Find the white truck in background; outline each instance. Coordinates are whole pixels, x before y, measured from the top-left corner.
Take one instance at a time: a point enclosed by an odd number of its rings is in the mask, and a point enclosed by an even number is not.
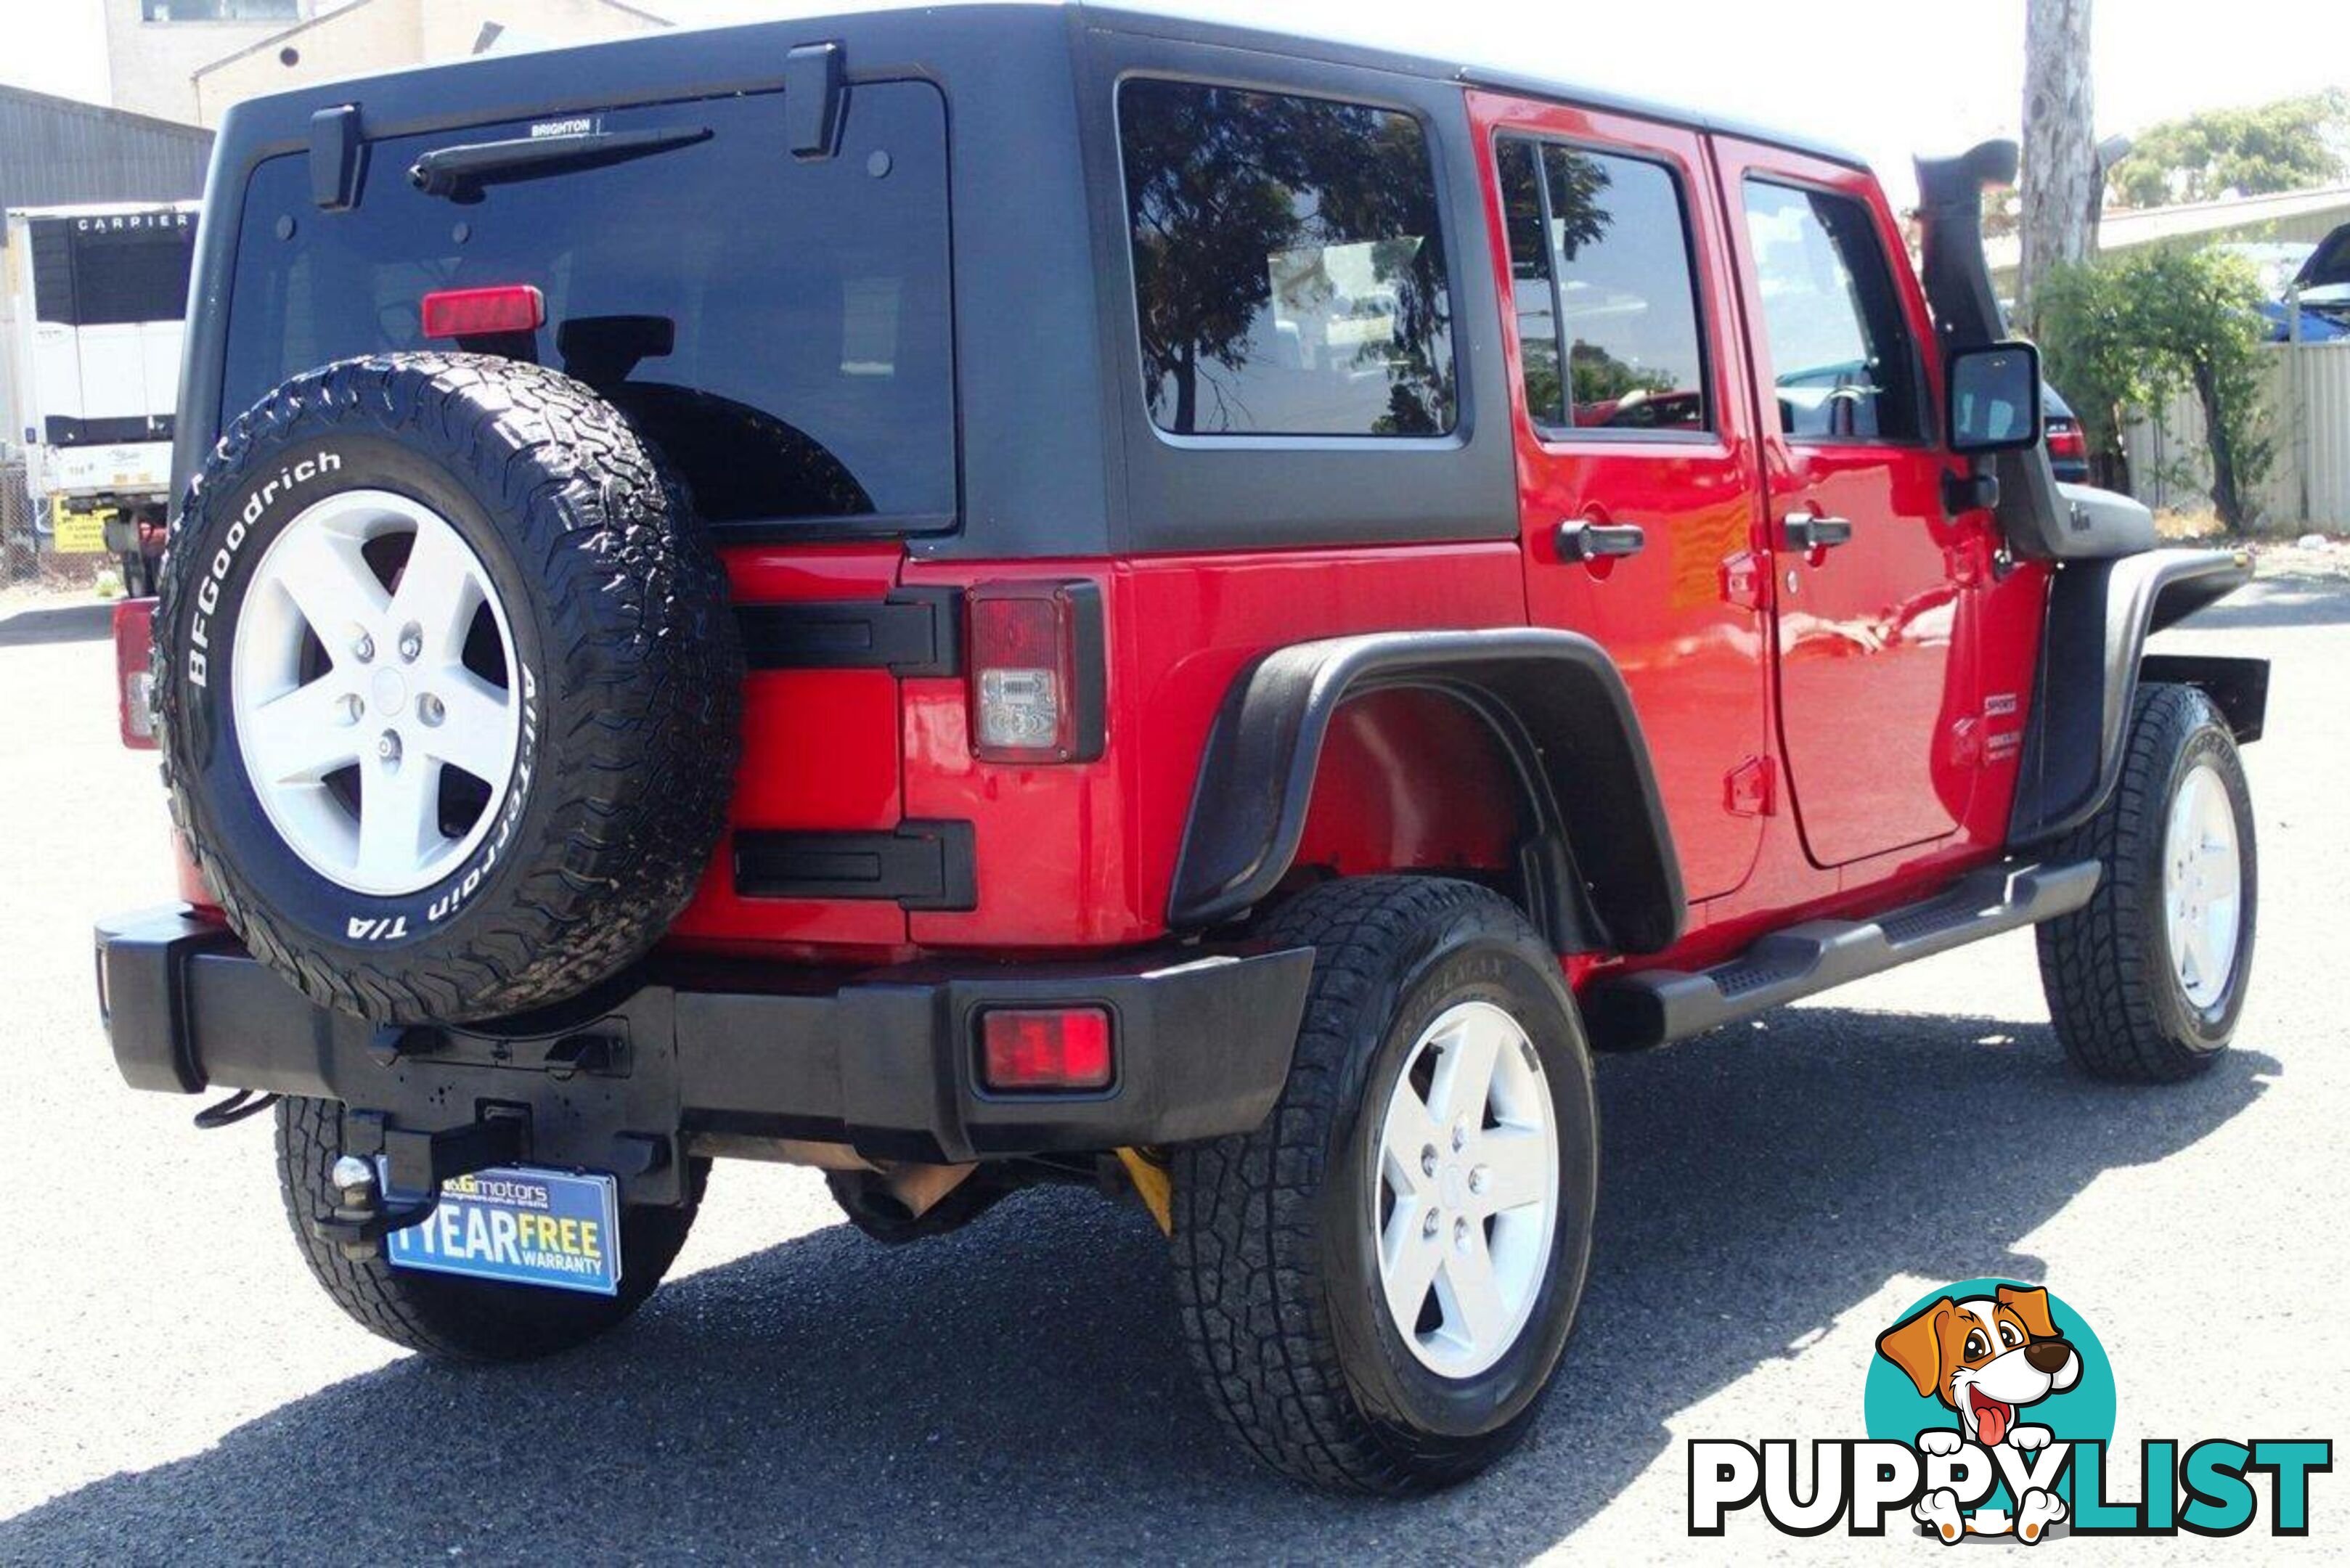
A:
[[[5,215],[10,364],[16,404],[7,439],[22,446],[34,514],[51,548],[103,548],[120,559],[130,593],[150,593],[168,515],[172,441],[198,202],[96,204],[10,209]]]

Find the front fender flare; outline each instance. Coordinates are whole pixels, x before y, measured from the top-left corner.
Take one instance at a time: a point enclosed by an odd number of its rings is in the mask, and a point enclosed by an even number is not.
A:
[[[1241,673],[1229,690],[1208,739],[1176,867],[1168,911],[1170,927],[1190,930],[1238,918],[1268,898],[1290,867],[1305,829],[1322,748],[1334,715],[1347,699],[1378,690],[1413,687],[1446,691],[1483,716],[1518,763],[1537,824],[1560,826],[1600,942],[1615,950],[1654,953],[1677,941],[1687,909],[1677,858],[1643,735],[1618,670],[1600,645],[1579,634],[1542,628],[1367,633],[1295,644],[1266,653]]]
[[[2052,578],[2033,703],[2010,820],[2009,842],[2019,848],[2056,837],[2093,816],[2104,805],[2118,781],[2127,722],[2139,680],[2147,637],[2243,587],[2253,576],[2248,556],[2235,551],[2168,548],[2101,560],[2067,563]]]

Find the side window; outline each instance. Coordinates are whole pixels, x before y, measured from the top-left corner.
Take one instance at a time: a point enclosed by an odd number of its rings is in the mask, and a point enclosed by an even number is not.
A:
[[[1750,179],[1745,187],[1746,216],[1783,433],[1817,440],[1908,441],[1923,433],[1914,348],[1882,245],[1866,206],[1849,198]]]
[[[1335,101],[1168,80],[1132,79],[1120,88],[1118,109],[1147,403],[1156,426],[1169,433],[1396,437],[1441,435],[1455,427],[1457,395],[1447,281],[1430,153],[1420,124],[1407,114]]]
[[[1689,227],[1678,183],[1669,168],[1646,160],[1507,137],[1497,149],[1529,412],[1539,425],[1554,429],[1701,431],[1711,426]]]

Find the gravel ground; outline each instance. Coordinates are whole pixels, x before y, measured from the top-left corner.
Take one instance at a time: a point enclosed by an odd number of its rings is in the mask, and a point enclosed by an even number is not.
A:
[[[728,1164],[671,1282],[629,1330],[577,1355],[518,1371],[440,1366],[393,1353],[348,1324],[312,1286],[284,1229],[263,1124],[198,1135],[182,1101],[127,1092],[114,1076],[93,1012],[88,932],[93,918],[171,896],[153,762],[116,746],[103,609],[30,610],[0,623],[0,1102],[8,1107],[0,1232],[0,1561],[666,1561],[691,1557],[1308,1559],[1860,1560],[1926,1552],[1924,1542],[1792,1539],[1735,1524],[1727,1547],[1683,1535],[1686,1438],[1855,1435],[1873,1336],[1923,1290],[1975,1274],[2041,1279],[2092,1317],[2122,1388],[2116,1473],[2132,1476],[2138,1437],[2350,1436],[2350,1363],[2341,1350],[2350,1028],[2336,1004],[2350,742],[2338,681],[2350,664],[2350,585],[2271,576],[2169,640],[2276,659],[2269,738],[2248,753],[2266,870],[2259,974],[2236,1051],[2201,1082],[2166,1093],[2110,1090],[2067,1075],[2048,1031],[2027,937],[2010,937],[1843,991],[1734,1035],[1601,1065],[1606,1179],[1596,1273],[1564,1376],[1527,1449],[1476,1484],[1417,1505],[1360,1505],[1313,1497],[1255,1472],[1221,1440],[1176,1345],[1162,1247],[1144,1218],[1072,1191],[1024,1195],[954,1238],[887,1251],[854,1235],[806,1173]],[[2350,1476],[2316,1477],[2311,1540],[2162,1542],[2168,1561],[2338,1556],[2350,1538]],[[2066,1563],[2147,1557],[2142,1542],[2052,1542]]]

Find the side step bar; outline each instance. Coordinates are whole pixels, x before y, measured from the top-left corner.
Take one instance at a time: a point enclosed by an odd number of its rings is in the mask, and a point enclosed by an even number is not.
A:
[[[2094,894],[2103,867],[2095,860],[2064,865],[1998,865],[1970,874],[1941,895],[1861,921],[1814,919],[1767,935],[1732,961],[1701,971],[1649,970],[1598,982],[1588,989],[1582,1002],[1594,1045],[1602,1049],[1638,1049],[1690,1036],[1894,966],[2079,909]]]

